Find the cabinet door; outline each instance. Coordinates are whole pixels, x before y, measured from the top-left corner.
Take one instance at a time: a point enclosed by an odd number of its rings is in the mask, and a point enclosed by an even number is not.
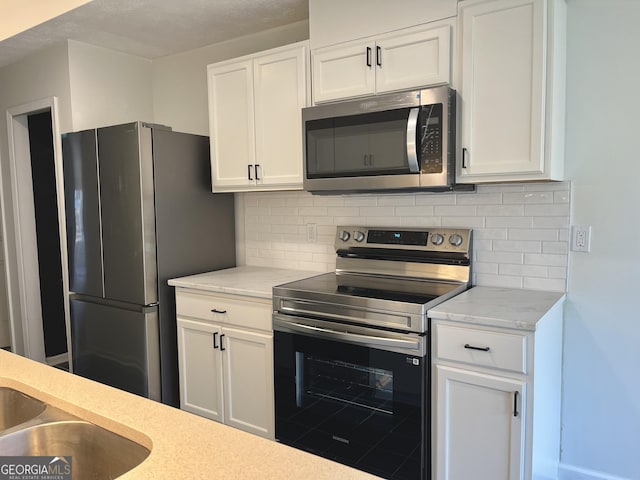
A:
[[[461,164],[459,181],[464,182],[539,179],[544,177],[545,54],[545,22],[546,0],[485,0],[478,2],[464,2],[459,4],[458,27],[461,34],[461,140],[458,154]]]
[[[225,391],[225,424],[271,439],[274,439],[275,423],[273,381],[273,339],[272,334],[252,332],[244,330],[225,327],[222,331],[223,335],[222,339]]]
[[[376,92],[381,93],[433,85],[450,83],[451,28],[448,24],[437,28],[424,29],[416,31],[412,28],[411,33],[404,32],[381,36],[376,43]]]
[[[248,170],[255,162],[254,113],[253,86],[253,64],[250,59],[236,62],[212,65],[207,68],[208,79],[209,123],[211,150],[212,183],[213,191],[234,190],[234,187],[247,187],[255,182],[249,179],[254,177],[253,171],[250,176]]]
[[[521,381],[438,365],[436,371],[437,398],[436,403],[436,438],[434,443],[436,480],[467,480],[471,478],[498,480],[517,480],[522,478],[524,439],[523,424],[525,389],[525,383]]]
[[[313,98],[315,103],[365,95],[375,93],[375,46],[373,41],[356,41],[329,47],[321,48],[314,51],[312,57]]]
[[[223,409],[223,396],[222,392],[223,384],[221,359],[219,343],[220,339],[220,327],[210,323],[195,321],[177,317],[180,397],[180,405],[181,409],[221,422],[224,422]],[[218,347],[214,348],[214,341]]]
[[[255,58],[254,65],[255,125],[256,147],[255,172],[257,185],[302,188],[302,144],[301,111],[306,104],[307,62],[307,46],[303,45],[295,48]]]

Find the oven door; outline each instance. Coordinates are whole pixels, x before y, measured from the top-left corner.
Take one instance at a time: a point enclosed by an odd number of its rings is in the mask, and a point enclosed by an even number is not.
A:
[[[428,374],[427,338],[416,334],[388,332],[362,327],[278,314],[274,314],[274,331],[276,438],[280,442],[386,478],[395,479],[426,479],[428,463]]]

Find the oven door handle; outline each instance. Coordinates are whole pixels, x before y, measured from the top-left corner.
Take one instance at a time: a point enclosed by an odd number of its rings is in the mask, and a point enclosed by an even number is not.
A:
[[[320,327],[318,327],[297,322],[280,320],[274,315],[273,322],[274,327],[282,327],[273,329],[277,330],[281,330],[306,334],[313,333],[314,336],[340,341],[372,347],[387,347],[414,350],[418,353],[421,349],[421,343],[419,339],[412,340],[408,340],[396,338],[389,338],[380,336],[346,332]]]

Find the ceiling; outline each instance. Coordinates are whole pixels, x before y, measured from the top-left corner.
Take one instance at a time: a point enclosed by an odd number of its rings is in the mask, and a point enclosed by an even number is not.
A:
[[[89,3],[19,34],[0,42],[0,68],[13,63],[45,47],[64,40],[71,39],[150,59],[175,54],[249,34],[308,19],[308,0],[94,0]]]

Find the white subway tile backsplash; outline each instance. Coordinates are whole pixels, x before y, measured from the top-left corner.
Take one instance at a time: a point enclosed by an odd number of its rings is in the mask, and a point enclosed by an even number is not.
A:
[[[383,206],[400,206],[415,205],[415,196],[408,196],[392,195],[384,197],[381,196],[378,200],[378,205]]]
[[[535,265],[559,266],[566,267],[567,265],[567,256],[559,254],[547,254],[525,253],[524,258],[524,264]]]
[[[475,250],[474,255],[475,261],[482,262],[489,262],[501,264],[524,264],[524,254],[517,252],[499,252],[493,251]]]
[[[343,197],[344,205],[347,206],[376,206],[378,203],[378,198],[375,196],[368,196],[349,196]]]
[[[394,207],[385,206],[377,206],[375,207],[359,207],[359,214],[363,217],[394,217]]]
[[[485,227],[492,228],[499,228],[503,227],[510,228],[533,228],[533,219],[530,217],[517,216],[503,217],[493,217],[489,216],[485,218]]]
[[[471,216],[467,217],[461,216],[455,216],[451,217],[441,217],[441,226],[446,227],[461,227],[472,228],[477,229],[484,228],[485,225],[483,217],[477,217]]]
[[[493,242],[493,248],[495,251],[506,252],[515,252],[536,253],[540,253],[542,250],[542,243],[538,241],[512,240],[497,240]]]
[[[334,241],[337,225],[353,225],[395,227],[461,227],[474,228],[473,283],[479,285],[564,291],[566,287],[569,241],[570,186],[568,182],[554,183],[478,185],[476,192],[432,194],[428,193],[410,194],[314,196],[305,192],[268,192],[242,193],[243,215],[244,243],[238,247],[243,248],[246,264],[298,269],[322,272],[335,269]],[[308,242],[307,224],[316,224],[316,242]]]
[[[480,285],[493,287],[516,288],[523,288],[523,277],[516,276],[498,275],[479,274],[475,274],[475,284]]]
[[[508,240],[528,240],[551,241],[556,241],[559,237],[559,233],[558,229],[508,229]]]
[[[544,278],[548,277],[548,267],[544,266],[526,265],[500,264],[499,269],[499,273],[503,275],[508,275],[526,277],[539,277]]]
[[[434,217],[434,207],[426,205],[421,205],[419,206],[401,206],[395,207],[395,216],[402,217]]]
[[[456,205],[456,194],[446,193],[448,194],[420,194],[416,195],[415,200],[416,205]]]
[[[476,216],[477,207],[473,205],[465,205],[461,206],[457,205],[453,206],[445,205],[436,205],[434,208],[434,214],[438,216],[462,216],[471,217]]]
[[[499,270],[499,264],[495,263],[475,262],[473,266],[474,266],[474,270],[476,274],[490,274],[497,275]]]
[[[499,205],[503,203],[502,198],[503,198],[503,194],[499,192],[488,192],[486,193],[480,193],[465,195],[461,195],[457,196],[457,205]]]
[[[542,243],[542,253],[549,254],[568,254],[568,243],[566,242],[557,241],[557,242],[546,241]]]
[[[477,215],[487,217],[522,217],[524,214],[524,205],[484,205],[477,207]]]
[[[554,192],[523,192],[519,193],[505,193],[503,196],[503,200],[505,204],[547,204],[554,203]]]
[[[484,228],[482,229],[478,229],[474,231],[474,242],[480,239],[503,240],[507,239],[507,235],[508,229],[498,229]]]
[[[537,217],[544,217],[567,216],[569,215],[569,205],[567,204],[536,205],[530,204],[532,205],[526,205],[525,208],[524,215],[528,216]]]
[[[523,288],[527,289],[538,290],[543,290],[562,291],[566,290],[566,279],[535,278],[529,277],[523,277]]]
[[[538,216],[532,218],[533,228],[569,228],[569,216],[568,214],[565,216]]]
[[[441,221],[441,217],[427,216],[400,216],[400,225],[404,227],[411,228],[438,227],[442,226]]]

